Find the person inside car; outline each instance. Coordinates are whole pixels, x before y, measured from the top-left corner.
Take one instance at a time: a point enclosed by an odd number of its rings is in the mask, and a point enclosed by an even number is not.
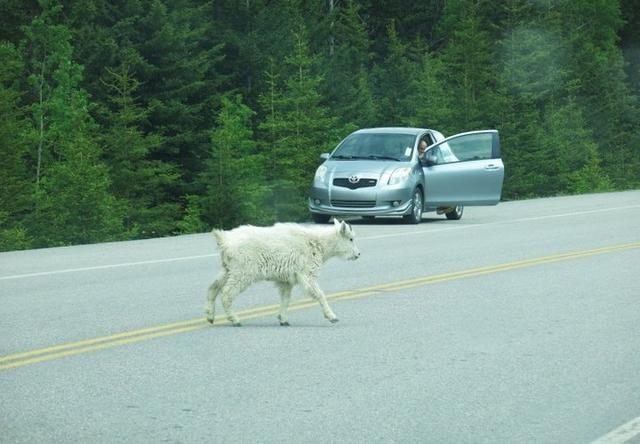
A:
[[[429,145],[427,140],[426,139],[422,139],[419,143],[418,150],[418,156],[421,161],[424,159],[424,154],[426,151],[426,149],[428,146]]]

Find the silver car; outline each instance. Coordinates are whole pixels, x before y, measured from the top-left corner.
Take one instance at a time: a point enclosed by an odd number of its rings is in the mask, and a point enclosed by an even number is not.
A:
[[[423,212],[436,211],[453,220],[460,219],[465,205],[495,205],[500,201],[504,175],[504,167],[501,156],[498,130],[485,130],[462,133],[446,138],[439,132],[431,129],[395,127],[364,129],[353,132],[340,142],[332,153],[325,153],[320,156],[323,162],[316,171],[309,194],[309,210],[315,223],[326,223],[331,216],[361,216],[367,218],[378,216],[402,216],[407,223],[420,223]],[[427,147],[423,154],[418,151],[421,145]]]

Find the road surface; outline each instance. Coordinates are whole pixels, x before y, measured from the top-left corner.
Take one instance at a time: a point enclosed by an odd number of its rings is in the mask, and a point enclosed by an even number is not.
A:
[[[6,253],[0,255],[0,443],[160,443],[240,442],[593,443],[640,442],[640,191],[503,202],[495,207],[466,208],[462,221],[452,221],[428,212],[420,225],[404,225],[398,220],[353,221],[362,258],[354,262],[328,261],[319,280],[341,322],[332,325],[323,318],[320,308],[295,289],[289,327],[279,327],[276,317],[277,292],[271,283],[257,284],[240,296],[234,305],[245,325],[236,329],[222,322],[212,327],[203,322],[206,289],[221,266],[215,244],[210,234]]]

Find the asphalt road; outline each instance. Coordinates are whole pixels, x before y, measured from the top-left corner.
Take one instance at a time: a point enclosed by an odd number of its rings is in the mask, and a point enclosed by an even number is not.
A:
[[[221,443],[252,442],[544,443],[639,442],[640,430],[640,191],[500,203],[497,207],[467,208],[460,222],[427,213],[420,225],[404,225],[395,220],[353,221],[362,257],[356,262],[328,261],[320,280],[340,323],[329,324],[317,305],[310,306],[297,288],[294,292],[295,311],[290,314],[291,327],[279,327],[272,305],[279,301],[272,284],[257,284],[241,295],[235,304],[243,321],[243,328],[203,323],[206,288],[221,266],[214,242],[209,234],[0,254],[0,443]]]

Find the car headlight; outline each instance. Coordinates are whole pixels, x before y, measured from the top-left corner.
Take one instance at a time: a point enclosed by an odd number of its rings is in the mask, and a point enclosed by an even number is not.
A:
[[[391,185],[399,184],[405,181],[410,177],[412,169],[411,167],[405,167],[394,170],[390,177],[388,184]]]
[[[316,171],[314,180],[323,184],[325,183],[327,168],[325,165],[320,165]]]

